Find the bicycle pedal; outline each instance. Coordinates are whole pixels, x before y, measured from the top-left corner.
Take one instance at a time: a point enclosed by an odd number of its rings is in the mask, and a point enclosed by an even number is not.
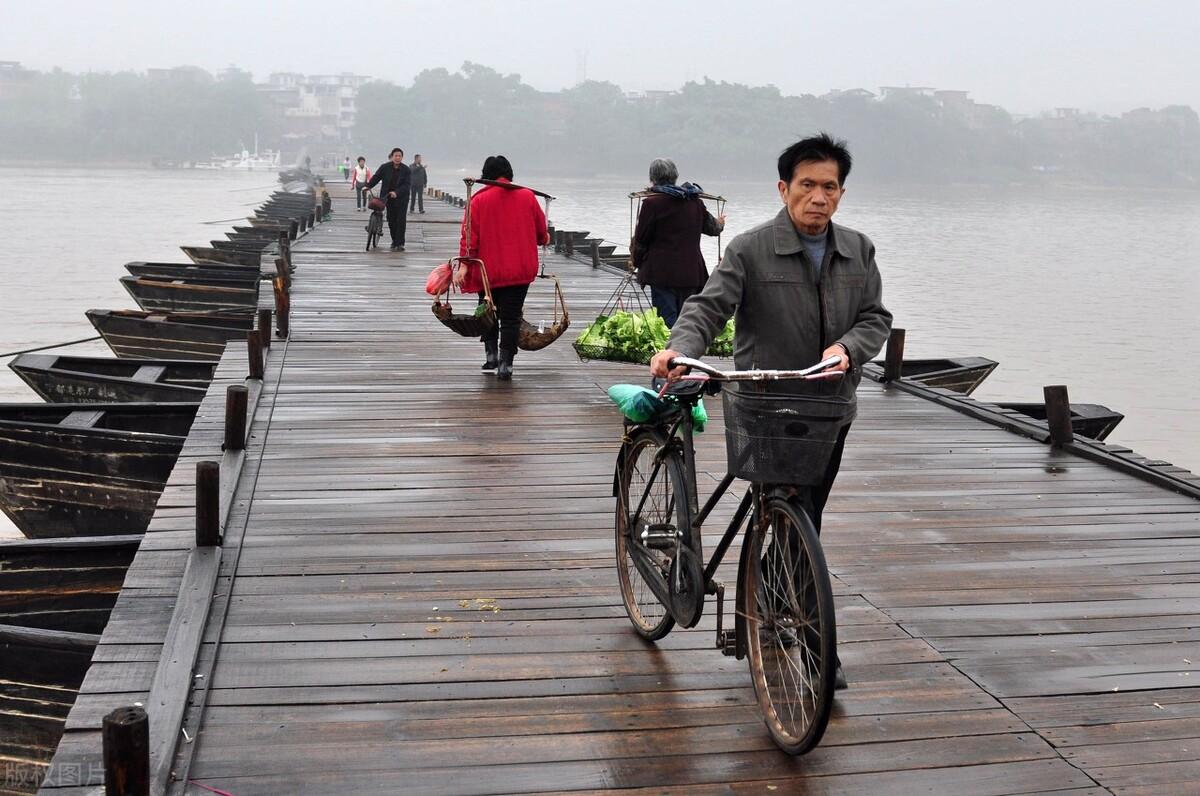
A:
[[[734,630],[730,629],[726,629],[719,632],[717,640],[717,647],[724,656],[736,657],[736,634]]]

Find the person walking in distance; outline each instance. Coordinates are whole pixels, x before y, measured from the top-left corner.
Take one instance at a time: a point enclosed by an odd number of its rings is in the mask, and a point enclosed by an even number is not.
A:
[[[549,243],[546,218],[535,194],[527,188],[511,186],[513,175],[512,165],[503,155],[487,157],[480,178],[496,181],[499,185],[485,187],[471,198],[468,214],[464,214],[460,244],[460,256],[480,259],[486,269],[498,315],[498,324],[482,337],[486,358],[482,370],[495,370],[498,379],[507,381],[512,378],[524,303],[529,286],[537,276],[539,264],[537,247]],[[453,279],[463,292],[474,291],[483,299],[483,285],[478,264],[468,262],[455,267]]]
[[[411,176],[409,167],[403,164],[403,150],[397,147],[391,150],[389,161],[383,163],[365,185],[368,190],[379,184],[387,206],[386,216],[392,240],[391,251],[405,251],[406,209],[408,204]]]
[[[366,184],[370,181],[372,174],[366,163],[365,158],[361,156],[357,158],[357,164],[353,170],[352,183],[352,189],[355,194],[357,211],[365,211],[368,199]]]
[[[428,183],[426,168],[422,160],[422,155],[416,154],[411,169],[411,197],[409,209],[410,214],[418,207],[421,214],[425,214],[423,203],[423,195]]]
[[[709,277],[700,246],[700,235],[716,236],[724,229],[725,215],[715,218],[709,213],[700,197],[702,190],[691,183],[676,185],[678,170],[671,159],[659,158],[651,162],[649,169],[650,193],[642,202],[631,248],[631,257],[640,284],[650,286],[652,303],[668,327],[673,326],[685,301],[702,289]]]

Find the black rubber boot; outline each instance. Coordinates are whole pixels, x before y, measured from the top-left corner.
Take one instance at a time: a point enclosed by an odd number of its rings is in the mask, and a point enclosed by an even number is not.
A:
[[[509,381],[512,377],[514,359],[517,353],[519,337],[519,328],[515,325],[508,325],[502,324],[499,333],[499,362],[496,375],[499,380]]]
[[[484,371],[495,371],[499,363],[498,344],[497,340],[484,341],[485,353],[486,359],[480,369]]]
[[[514,358],[516,353],[515,348],[509,348],[505,347],[500,349],[499,354],[499,361],[496,374],[498,380],[509,381],[512,379]]]

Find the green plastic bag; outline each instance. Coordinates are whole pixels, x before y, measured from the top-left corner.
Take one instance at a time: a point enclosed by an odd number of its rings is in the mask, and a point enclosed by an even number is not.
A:
[[[607,393],[610,398],[618,407],[626,418],[634,422],[645,422],[651,419],[666,408],[666,402],[658,398],[656,393],[648,388],[629,384],[615,384],[608,389]]]
[[[626,418],[633,422],[639,423],[649,421],[665,410],[669,405],[668,400],[660,399],[655,391],[642,386],[626,384],[617,384],[610,387],[607,391],[608,396],[618,407]],[[708,421],[708,416],[702,400],[692,406],[692,416],[695,432],[703,432]]]
[[[703,432],[708,421],[708,415],[702,400],[699,400],[692,408],[693,430],[698,433]]]

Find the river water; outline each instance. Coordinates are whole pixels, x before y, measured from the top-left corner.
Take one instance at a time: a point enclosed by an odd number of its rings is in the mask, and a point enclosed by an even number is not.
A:
[[[983,400],[1039,401],[1043,384],[1067,384],[1075,402],[1101,403],[1127,415],[1109,439],[1193,470],[1200,470],[1200,379],[1188,364],[1200,342],[1200,193],[1124,189],[982,186],[934,187],[875,187],[855,184],[852,177],[836,220],[869,234],[876,244],[886,303],[906,332],[908,357],[986,356],[1001,364],[974,395]],[[177,246],[217,239],[274,188],[271,175],[256,173],[95,169],[72,171],[69,192],[38,185],[27,168],[0,167],[0,353],[94,335],[84,310],[135,306],[116,280],[130,260],[186,261]],[[561,229],[586,229],[613,242],[627,242],[630,232],[629,191],[642,187],[637,180],[537,178],[528,181],[559,198],[551,205],[551,218]],[[772,217],[781,206],[772,181],[722,182],[684,174],[728,198],[728,237]],[[0,368],[0,401],[37,401],[36,397],[8,368]],[[101,342],[66,349],[81,353],[109,353]],[[440,179],[435,167],[431,182],[462,193],[456,179]],[[704,247],[710,265],[716,262],[716,240]],[[16,532],[0,516],[0,534]]]

